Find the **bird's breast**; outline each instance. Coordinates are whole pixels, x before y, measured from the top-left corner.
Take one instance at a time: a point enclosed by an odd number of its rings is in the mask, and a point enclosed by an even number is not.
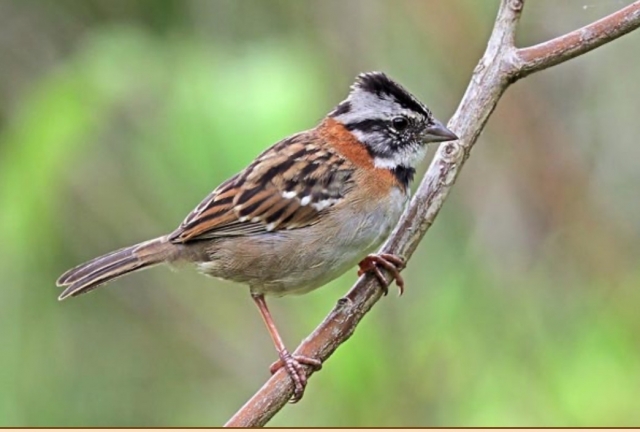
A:
[[[367,254],[372,252],[386,239],[397,222],[406,204],[407,196],[400,188],[394,188],[391,193],[374,202],[370,198],[354,196],[355,200],[339,204],[326,213],[317,224],[298,229],[283,230],[251,236],[220,239],[212,242],[210,250],[210,261],[199,264],[199,269],[209,275],[250,285],[252,291],[276,296],[304,293],[324,285],[357,265]]]

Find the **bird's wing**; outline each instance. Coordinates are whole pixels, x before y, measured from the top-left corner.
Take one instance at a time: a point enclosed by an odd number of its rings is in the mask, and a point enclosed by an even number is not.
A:
[[[267,150],[243,171],[222,184],[199,204],[170,236],[172,242],[179,243],[220,237],[253,235],[271,231],[300,228],[316,223],[320,215],[342,200],[345,194],[353,185],[353,166],[349,161],[313,140],[309,132],[304,132],[281,141]]]

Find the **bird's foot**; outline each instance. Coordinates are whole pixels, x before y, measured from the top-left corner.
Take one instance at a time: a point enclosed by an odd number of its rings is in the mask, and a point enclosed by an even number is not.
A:
[[[388,294],[389,283],[386,279],[381,270],[381,268],[387,270],[394,278],[399,290],[399,295],[402,295],[404,291],[404,281],[399,271],[405,267],[405,263],[404,259],[396,255],[384,253],[380,254],[370,254],[359,263],[358,277],[368,272],[372,272],[380,282],[385,296]]]
[[[283,367],[294,382],[294,393],[290,403],[296,403],[301,399],[304,393],[308,379],[307,372],[304,367],[305,365],[311,367],[315,372],[321,369],[322,365],[321,361],[313,358],[299,355],[292,355],[286,350],[279,353],[280,359],[272,364],[270,367],[270,372],[274,374]]]

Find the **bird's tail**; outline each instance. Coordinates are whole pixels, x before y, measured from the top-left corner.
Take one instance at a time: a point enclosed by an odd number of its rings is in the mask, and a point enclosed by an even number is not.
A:
[[[58,286],[67,287],[60,295],[59,300],[86,293],[108,282],[126,274],[159,264],[170,258],[175,249],[175,245],[169,242],[164,236],[115,251],[88,261],[73,268],[64,273],[56,282]]]

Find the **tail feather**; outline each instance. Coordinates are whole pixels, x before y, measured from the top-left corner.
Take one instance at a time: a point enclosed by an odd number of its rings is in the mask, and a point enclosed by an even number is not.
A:
[[[166,236],[152,240],[118,250],[96,258],[73,268],[64,273],[57,281],[57,285],[67,287],[60,295],[59,300],[86,293],[110,281],[129,273],[162,263],[167,257],[172,245],[166,241]]]

